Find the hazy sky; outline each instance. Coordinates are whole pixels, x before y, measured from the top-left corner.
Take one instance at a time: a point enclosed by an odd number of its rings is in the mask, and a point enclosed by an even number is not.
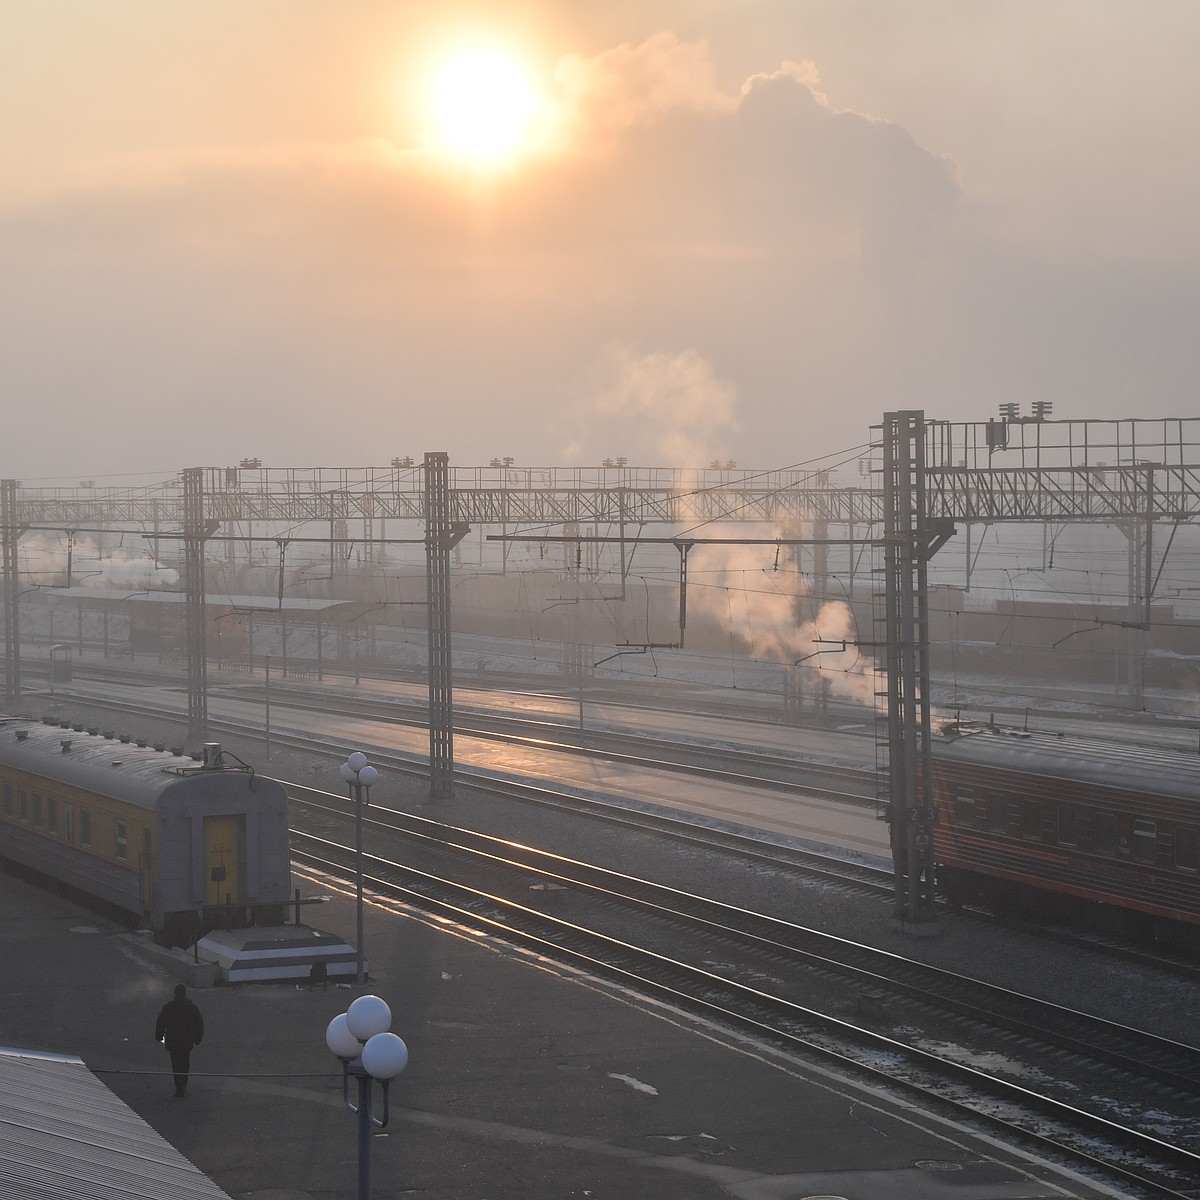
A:
[[[255,454],[272,466],[367,464],[444,449],[459,466],[510,454],[521,464],[597,463],[607,455],[655,465],[700,465],[715,457],[757,467],[784,466],[864,442],[884,410],[914,406],[937,418],[986,419],[1002,401],[1053,400],[1056,417],[1196,415],[1200,285],[1200,5],[1193,0],[497,0],[474,4],[318,0],[0,0],[0,358],[5,396],[0,475],[30,481],[230,464]],[[461,157],[431,96],[443,66],[468,49],[502,54],[528,86],[510,151],[486,163]],[[514,100],[496,84],[479,112],[464,97],[456,118],[487,133]]]

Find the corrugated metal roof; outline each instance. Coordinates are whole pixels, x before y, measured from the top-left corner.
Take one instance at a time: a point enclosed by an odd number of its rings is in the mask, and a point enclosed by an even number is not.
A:
[[[0,763],[29,771],[47,779],[93,791],[149,809],[154,809],[161,794],[181,781],[179,770],[194,767],[192,760],[128,743],[17,718],[0,721]],[[62,741],[70,741],[70,750],[63,752]],[[25,738],[17,739],[18,731],[25,732]]]
[[[187,1160],[92,1075],[79,1057],[0,1047],[0,1199],[11,1200],[230,1200],[229,1196]]]
[[[296,612],[319,612],[343,606],[352,607],[364,602],[302,597],[284,597],[281,602],[278,597],[255,595],[222,595],[214,593],[206,596],[205,604],[210,607],[232,608],[266,612],[284,610]],[[79,586],[70,588],[53,588],[41,589],[45,595],[80,601],[128,602],[132,604],[158,604],[177,605],[186,604],[188,598],[185,592],[161,590],[133,591],[118,589]]]
[[[74,786],[155,812],[161,801],[180,799],[210,792],[216,780],[225,794],[233,793],[239,778],[248,790],[252,786],[250,773],[206,770],[192,759],[98,735],[73,731],[23,718],[0,718],[0,763],[66,785]],[[64,753],[61,742],[70,741],[70,749]]]

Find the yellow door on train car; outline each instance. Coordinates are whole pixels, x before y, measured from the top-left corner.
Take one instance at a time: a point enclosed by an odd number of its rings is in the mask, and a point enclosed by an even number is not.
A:
[[[243,903],[240,886],[239,862],[244,819],[239,816],[204,817],[206,849],[206,902],[210,905],[237,905]]]

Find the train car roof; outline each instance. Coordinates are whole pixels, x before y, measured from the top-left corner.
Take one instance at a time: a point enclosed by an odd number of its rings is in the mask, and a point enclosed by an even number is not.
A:
[[[978,727],[932,737],[934,759],[987,766],[1024,774],[1086,783],[1093,786],[1119,789],[1200,801],[1200,758],[1169,749],[1153,749],[1072,736]]]
[[[150,810],[156,810],[163,793],[197,775],[212,776],[191,759],[97,735],[71,731],[26,719],[0,718],[0,765],[26,771],[53,782],[75,787]],[[63,742],[69,743],[69,749],[63,750]]]

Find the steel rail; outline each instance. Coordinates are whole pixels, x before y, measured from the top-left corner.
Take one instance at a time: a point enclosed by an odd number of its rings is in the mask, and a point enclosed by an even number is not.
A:
[[[496,936],[536,949],[539,953],[669,1000],[797,1050],[816,1055],[941,1103],[971,1118],[1080,1161],[1157,1195],[1183,1200],[1195,1193],[1178,1189],[1171,1175],[1190,1181],[1200,1175],[1200,1156],[1151,1136],[964,1065],[651,950],[579,926],[496,895],[371,855],[369,885],[375,890]],[[813,1041],[813,1028],[823,1035],[844,1039],[868,1055],[883,1051],[908,1064],[910,1071],[931,1071],[936,1082],[925,1085],[855,1056],[844,1044],[835,1049]],[[1118,1163],[1104,1150],[1087,1150],[1077,1141],[1069,1143],[1060,1129],[1054,1136],[1039,1128],[1047,1118],[1062,1123],[1075,1138],[1101,1139],[1147,1161],[1140,1168]],[[337,861],[342,848],[327,839],[306,835],[319,850],[296,850],[294,855],[314,869],[339,874],[350,869]],[[1015,1117],[979,1109],[979,1095],[1020,1110]],[[969,1087],[974,1095],[965,1100],[945,1094],[946,1080]],[[380,870],[412,880],[411,886],[376,873]],[[788,1022],[810,1027],[804,1034],[787,1029]]]
[[[1088,1056],[1186,1092],[1200,1092],[1200,1049],[1074,1009],[753,910],[559,854],[388,807],[368,823],[378,831],[461,853],[486,863],[537,875],[538,879],[642,909],[793,957],[797,962],[839,972],[861,985],[878,986],[985,1024],[1003,1023],[1005,1029],[1044,1040],[1077,1055]],[[341,796],[306,788],[311,806],[344,819],[347,815]]]
[[[842,767],[791,756],[728,748],[691,740],[674,740],[594,727],[582,732],[566,722],[475,712],[454,722],[456,736],[503,742],[558,753],[596,757],[655,770],[668,770],[729,782],[871,807],[876,805],[874,769]],[[418,702],[325,695],[302,684],[271,684],[271,699],[298,709],[327,712],[424,728],[429,723]],[[681,758],[735,758],[765,771],[788,772],[863,786],[864,791],[850,791],[797,779],[779,778],[664,758],[652,758],[614,748],[613,743],[646,747],[652,753],[672,753]],[[242,688],[233,700],[266,695],[261,687]],[[538,735],[561,730],[563,741]],[[209,694],[219,695],[216,687]]]
[[[491,794],[564,812],[693,845],[737,855],[880,896],[891,895],[891,871],[766,839],[764,832],[740,832],[732,828],[714,828],[697,824],[693,819],[631,808],[616,797],[606,798],[520,782],[485,771],[456,766],[455,779],[460,784]],[[424,781],[429,776],[425,759],[373,746],[370,751],[374,764],[388,771]],[[273,731],[271,745],[344,759],[345,742]],[[154,719],[171,719],[171,712],[159,707],[81,696],[84,703]],[[210,715],[209,726],[214,733],[226,733],[252,741],[264,741],[264,734],[237,721],[223,719]],[[279,781],[292,789],[320,791],[284,780]]]

